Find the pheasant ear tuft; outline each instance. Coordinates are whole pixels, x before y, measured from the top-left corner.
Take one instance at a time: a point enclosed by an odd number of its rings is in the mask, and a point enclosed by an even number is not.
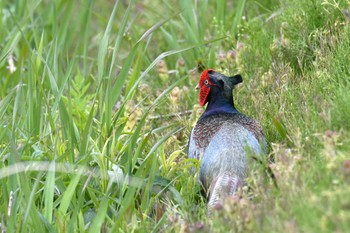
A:
[[[229,78],[229,79],[233,85],[236,85],[242,82],[243,80],[242,81],[242,76],[239,74],[236,75]]]

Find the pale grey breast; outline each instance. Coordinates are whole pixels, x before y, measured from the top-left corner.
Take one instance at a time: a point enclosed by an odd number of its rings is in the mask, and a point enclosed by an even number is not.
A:
[[[207,116],[199,120],[197,124],[192,131],[189,146],[189,157],[194,158],[201,159],[200,180],[207,189],[210,183],[219,173],[230,172],[235,174],[243,179],[246,174],[246,150],[248,146],[255,153],[261,153],[261,145],[266,146],[265,137],[262,128],[259,123],[251,118],[239,113],[220,113]]]

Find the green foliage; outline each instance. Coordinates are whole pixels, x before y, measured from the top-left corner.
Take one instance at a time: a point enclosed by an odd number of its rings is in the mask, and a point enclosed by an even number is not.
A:
[[[346,232],[350,230],[349,198],[350,162],[348,157],[350,141],[349,69],[350,55],[349,1],[314,1],[278,1],[274,0],[254,1],[139,1],[31,1],[27,2],[2,0],[0,4],[0,188],[1,229],[10,232],[210,232]],[[251,170],[246,187],[211,215],[207,214],[205,197],[192,170],[199,167],[199,161],[187,158],[187,143],[191,128],[203,111],[197,104],[198,94],[194,89],[202,69],[210,67],[228,74],[242,73],[243,83],[234,90],[234,101],[239,110],[261,121],[269,142],[270,153]]]

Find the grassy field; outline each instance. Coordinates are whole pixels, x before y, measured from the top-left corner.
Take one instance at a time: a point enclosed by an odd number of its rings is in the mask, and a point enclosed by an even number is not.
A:
[[[2,232],[265,232],[350,232],[350,2],[346,0],[301,0],[179,1],[146,0],[132,1],[64,1],[21,1],[1,0],[0,5],[0,210]],[[206,203],[197,180],[190,170],[199,166],[199,162],[187,158],[187,144],[190,131],[203,110],[198,103],[198,92],[194,89],[201,71],[206,68],[213,68],[228,75],[240,73],[244,81],[233,91],[237,109],[261,122],[269,142],[269,154],[261,163],[253,165],[245,188],[211,215],[207,216]]]

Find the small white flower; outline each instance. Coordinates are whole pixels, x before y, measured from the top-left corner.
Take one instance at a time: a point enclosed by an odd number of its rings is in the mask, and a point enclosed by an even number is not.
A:
[[[112,181],[113,182],[120,184],[122,183],[124,176],[122,169],[118,166],[114,164],[112,166],[112,170],[108,170],[107,172],[108,172],[109,177]]]
[[[11,53],[8,57],[8,66],[6,67],[10,72],[11,74],[15,72],[17,69],[17,68],[14,63],[14,58]]]

